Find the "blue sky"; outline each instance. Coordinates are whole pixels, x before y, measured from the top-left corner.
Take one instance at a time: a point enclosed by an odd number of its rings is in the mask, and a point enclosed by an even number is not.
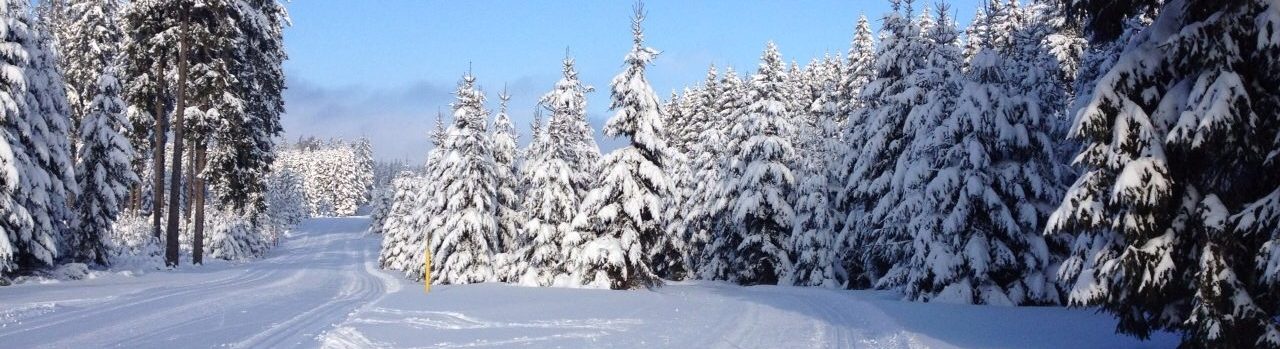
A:
[[[557,81],[566,48],[575,57],[582,80],[598,89],[589,96],[589,114],[597,128],[608,116],[608,81],[620,71],[623,57],[630,46],[629,18],[632,1],[549,0],[545,1],[441,1],[385,0],[353,2],[333,0],[297,0],[287,3],[294,25],[286,31],[286,46],[291,58],[285,65],[290,85],[285,97],[288,109],[283,121],[288,141],[302,135],[350,138],[364,136],[371,138],[378,158],[422,162],[428,146],[426,135],[438,109],[447,112],[457,80],[470,66],[490,98],[491,108],[497,109],[497,93],[506,85],[513,96],[511,114],[524,134],[538,98]],[[753,71],[766,41],[776,41],[786,59],[803,63],[827,53],[842,54],[847,50],[858,15],[865,13],[876,30],[888,6],[888,0],[758,1],[649,1],[645,3],[649,16],[645,24],[647,44],[663,52],[647,72],[652,85],[665,100],[672,90],[701,82],[709,64],[734,66],[740,73]],[[978,0],[953,0],[952,9],[962,25],[969,22]],[[608,148],[612,142],[601,139],[602,147]]]

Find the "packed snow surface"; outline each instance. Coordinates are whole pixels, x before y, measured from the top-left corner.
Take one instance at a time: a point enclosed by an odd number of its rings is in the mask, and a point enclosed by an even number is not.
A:
[[[1177,337],[1161,333],[1147,343],[1113,333],[1114,320],[1107,315],[1079,309],[977,306],[900,302],[894,293],[769,286],[744,287],[718,282],[675,282],[650,291],[620,291],[522,287],[494,284],[435,286],[425,295],[422,286],[375,268],[379,237],[366,235],[367,217],[313,219],[305,223],[263,260],[239,264],[223,263],[146,273],[100,273],[89,280],[25,284],[0,288],[0,342],[7,348],[164,348],[185,347],[279,348],[300,347],[359,348],[545,347],[700,348],[1166,348],[1176,346]]]

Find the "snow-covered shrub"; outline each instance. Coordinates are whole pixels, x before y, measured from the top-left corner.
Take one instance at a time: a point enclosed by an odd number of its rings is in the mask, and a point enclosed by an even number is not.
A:
[[[141,216],[133,214],[124,214],[117,219],[111,232],[111,236],[107,240],[108,254],[108,261],[113,269],[134,269],[157,268],[163,266],[163,249],[158,240],[153,237],[151,223],[147,216]]]
[[[211,206],[208,210],[211,214],[206,224],[205,247],[206,254],[214,258],[226,260],[241,260],[254,258],[262,256],[270,246],[266,236],[252,220],[231,210],[215,209]]]
[[[264,226],[268,235],[266,240],[273,245],[279,242],[279,236],[310,216],[306,206],[302,178],[290,169],[283,168],[275,171],[267,178],[266,209],[263,216]]]
[[[375,189],[372,195],[370,214],[371,222],[367,233],[374,234],[383,234],[383,225],[386,221],[390,213],[393,203],[395,195],[395,187],[388,186]]]

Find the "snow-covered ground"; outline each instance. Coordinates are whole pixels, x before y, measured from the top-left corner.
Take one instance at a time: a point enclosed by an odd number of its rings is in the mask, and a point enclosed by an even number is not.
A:
[[[526,288],[493,284],[435,287],[425,296],[421,286],[376,268],[377,237],[365,236],[366,218],[329,218],[310,220],[265,259],[243,264],[220,263],[130,276],[109,273],[90,280],[0,287],[0,348],[98,348],[248,347],[253,348],[321,347],[350,348],[385,347],[447,348],[460,347],[830,348],[1164,348],[1176,346],[1176,337],[1164,333],[1145,343],[1113,333],[1114,320],[1105,314],[1058,308],[1009,308],[900,302],[887,292],[845,291],[766,286],[742,287],[716,282],[677,283],[650,291],[617,291]]]

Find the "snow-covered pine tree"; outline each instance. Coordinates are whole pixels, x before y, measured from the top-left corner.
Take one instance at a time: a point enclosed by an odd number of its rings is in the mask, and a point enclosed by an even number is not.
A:
[[[678,95],[673,91],[670,99],[661,107],[660,114],[663,115],[664,137],[669,147],[668,158],[664,159],[664,168],[670,193],[663,198],[664,204],[659,220],[663,226],[664,240],[675,243],[670,246],[676,250],[645,250],[650,254],[678,254],[680,273],[674,273],[664,265],[670,265],[670,262],[653,265],[655,273],[662,279],[678,280],[690,277],[691,264],[689,260],[688,232],[689,220],[688,213],[685,209],[692,199],[694,182],[692,176],[694,163],[688,162],[693,145],[700,141],[695,137],[706,125],[694,119],[702,102],[710,93],[705,86],[685,89],[684,95]],[[671,255],[663,258],[671,261]]]
[[[108,68],[99,74],[99,87],[92,99],[80,124],[79,136],[81,149],[76,167],[76,177],[80,192],[75,204],[78,215],[75,245],[72,249],[73,258],[78,261],[95,263],[103,265],[107,264],[106,240],[110,235],[113,224],[125,201],[129,190],[138,179],[131,167],[133,151],[127,139],[120,132],[125,129],[124,103],[120,96],[121,89],[112,69]]]
[[[716,124],[711,128],[724,135],[717,148],[705,148],[698,158],[713,160],[698,171],[702,184],[698,191],[704,196],[698,212],[693,213],[699,221],[706,224],[708,244],[702,253],[698,274],[701,279],[730,280],[734,269],[732,265],[738,244],[732,206],[741,193],[732,185],[743,175],[733,165],[739,155],[739,147],[747,138],[745,111],[747,104],[746,87],[732,67],[727,67],[721,82],[716,103]]]
[[[551,286],[557,284],[572,284],[567,275],[568,247],[564,244],[572,228],[571,224],[593,175],[598,151],[585,119],[585,93],[593,90],[581,84],[577,77],[573,59],[568,57],[563,62],[563,78],[557,82],[555,89],[542,98],[540,104],[552,114],[540,130],[536,130],[527,150],[525,164],[521,173],[525,191],[522,216],[529,220],[524,224],[525,242],[514,258],[520,264],[512,267],[510,279],[526,286]]]
[[[629,145],[612,152],[603,159],[601,175],[593,189],[587,194],[573,223],[574,230],[581,235],[580,240],[569,238],[574,268],[571,275],[584,285],[597,288],[628,289],[657,286],[663,284],[654,269],[662,270],[665,277],[681,277],[685,272],[680,251],[676,245],[682,242],[665,236],[662,221],[664,200],[671,191],[663,168],[671,150],[666,143],[658,98],[645,77],[645,69],[658,54],[657,50],[644,46],[642,24],[646,15],[642,5],[635,5],[632,21],[633,46],[625,58],[625,69],[611,81],[611,108],[616,114],[605,124],[604,133],[610,137],[629,137]]]
[[[362,136],[352,144],[355,159],[354,170],[357,184],[363,194],[358,204],[362,205],[371,201],[374,187],[374,167],[375,163],[372,146],[368,138]]]
[[[299,174],[292,169],[279,166],[279,162],[275,162],[273,172],[268,176],[266,198],[266,210],[264,216],[266,225],[268,229],[268,242],[272,245],[277,244],[281,235],[308,217],[303,180]]]
[[[76,0],[66,2],[60,6],[68,23],[64,24],[66,33],[58,42],[61,69],[66,80],[66,93],[70,108],[70,128],[79,130],[80,122],[87,114],[95,95],[99,92],[98,78],[106,70],[114,66],[124,37],[123,28],[118,22],[118,16],[122,4],[116,0]],[[74,136],[71,140],[73,149],[78,146],[78,139]]]
[[[454,122],[448,130],[440,147],[443,152],[436,167],[439,174],[430,185],[438,186],[439,214],[429,221],[425,232],[431,244],[428,252],[432,257],[432,280],[425,281],[437,284],[461,284],[494,281],[493,259],[498,230],[496,219],[496,179],[491,141],[487,129],[487,113],[483,108],[484,97],[475,85],[475,78],[469,73],[464,75],[457,91],[457,101],[452,105]]]
[[[964,39],[962,55],[966,65],[964,70],[969,71],[968,62],[972,60],[982,48],[989,45],[983,40],[990,35],[988,25],[989,21],[986,11],[988,7],[988,3],[981,3],[975,11],[974,16],[969,26],[964,29]]]
[[[1273,116],[1280,107],[1280,47],[1280,18],[1274,1],[1240,1],[1174,0],[1163,3],[1153,24],[1132,37],[1112,68],[1102,76],[1077,114],[1071,133],[1087,144],[1075,161],[1086,169],[1050,219],[1048,231],[1079,234],[1073,249],[1077,255],[1063,267],[1079,270],[1069,298],[1074,305],[1098,305],[1119,318],[1118,331],[1145,338],[1158,329],[1176,330],[1183,334],[1183,346],[1191,348],[1245,347],[1280,348],[1280,287],[1277,283],[1277,210],[1280,184],[1277,161],[1280,120]],[[1119,36],[1125,18],[1160,5],[1150,1],[1112,1],[1076,0],[1069,4],[1086,15],[1095,41]]]
[[[7,235],[7,246],[0,247],[0,269],[31,268],[53,264],[60,255],[59,250],[68,244],[62,239],[66,229],[64,222],[71,218],[66,205],[67,188],[75,189],[66,144],[65,97],[48,40],[42,38],[44,34],[31,16],[26,1],[11,1],[0,4],[3,8],[5,23],[0,35],[6,46],[0,53],[5,74],[6,114],[3,120],[6,166],[13,174],[4,181],[10,192],[11,207],[7,204],[3,225]],[[57,123],[52,131],[61,133],[52,135],[49,121]]]
[[[911,236],[905,228],[904,217],[889,216],[889,209],[896,204],[902,191],[901,182],[895,171],[904,152],[912,137],[905,126],[908,115],[923,99],[923,90],[911,85],[910,76],[922,66],[926,53],[920,50],[921,39],[914,22],[909,19],[911,2],[907,0],[905,13],[901,1],[891,1],[893,9],[885,18],[875,64],[876,78],[863,88],[861,98],[864,105],[860,113],[850,118],[850,124],[859,124],[863,132],[850,132],[845,142],[852,145],[843,164],[853,166],[846,170],[846,182],[840,206],[846,208],[847,214],[842,234],[853,241],[854,256],[847,257],[845,264],[851,268],[848,272],[851,287],[864,287],[873,283],[897,263],[905,259]],[[850,130],[857,131],[859,126],[850,126]]]
[[[494,118],[492,137],[492,149],[494,164],[497,224],[498,231],[497,235],[498,239],[494,244],[500,248],[494,252],[505,253],[513,252],[520,235],[520,228],[525,220],[520,214],[519,177],[517,165],[517,143],[518,135],[508,113],[508,104],[510,100],[510,96],[505,89],[499,96],[500,102],[500,108]]]
[[[566,258],[561,246],[579,200],[569,178],[571,170],[557,149],[564,144],[562,128],[544,124],[538,108],[531,129],[531,139],[524,153],[525,159],[520,173],[522,196],[521,216],[525,218],[519,244],[509,266],[507,280],[526,286],[553,286],[558,276],[564,275]]]
[[[23,150],[20,143],[16,142],[8,125],[17,122],[24,118],[26,88],[23,74],[0,74],[0,115],[5,126],[3,137],[0,141],[0,210],[0,231],[0,273],[7,274],[19,268],[29,254],[29,244],[44,248],[36,255],[52,261],[55,246],[54,241],[32,241],[33,237],[30,216],[15,195],[20,189],[19,177],[20,173],[18,157]],[[24,23],[13,19],[26,15],[20,1],[15,1],[20,5],[12,5],[8,2],[0,3],[0,13],[5,20],[0,21],[0,58],[0,69],[7,72],[22,72],[27,63],[28,55],[22,45],[28,30]]]
[[[71,210],[70,200],[78,191],[74,174],[74,164],[69,140],[73,131],[68,128],[68,107],[64,80],[57,67],[57,59],[50,27],[33,20],[30,24],[32,39],[26,47],[29,59],[25,74],[28,88],[27,105],[30,109],[29,124],[31,128],[28,141],[32,152],[30,159],[35,162],[25,175],[30,179],[23,181],[37,186],[30,188],[34,194],[27,204],[37,228],[43,227],[60,237],[60,250],[68,249],[73,240],[61,238],[71,233],[70,225],[75,215]],[[42,201],[46,203],[42,208],[36,204]]]
[[[390,270],[405,271],[413,255],[422,253],[421,245],[410,245],[410,237],[419,233],[410,225],[417,196],[422,189],[423,180],[411,172],[406,171],[398,174],[392,185],[393,197],[387,216],[380,228],[382,232],[382,244],[379,256],[379,264],[381,268]]]
[[[724,139],[722,127],[727,124],[720,122],[716,103],[720,92],[719,76],[714,65],[709,68],[703,86],[689,118],[690,128],[687,132],[696,132],[690,136],[689,147],[680,173],[675,176],[682,179],[678,180],[681,200],[679,205],[670,209],[680,211],[681,222],[667,222],[680,226],[669,230],[679,232],[680,238],[684,241],[683,260],[690,277],[695,277],[701,266],[704,251],[711,240],[711,232],[717,219],[709,215],[706,210],[715,196],[707,192],[715,187],[721,180],[720,175],[721,159],[719,155]]]
[[[444,128],[444,116],[442,111],[438,111],[436,128],[428,135],[432,148],[428,151],[422,175],[416,179],[416,183],[412,184],[415,188],[408,199],[412,201],[406,205],[407,216],[398,221],[399,227],[398,240],[403,242],[396,247],[400,257],[396,261],[402,264],[399,269],[403,271],[408,279],[421,282],[424,275],[425,259],[427,251],[439,250],[440,240],[433,240],[427,230],[433,220],[442,214],[444,197],[442,188],[434,183],[438,183],[443,176],[441,164],[448,151],[444,144],[449,139],[448,130]]]
[[[534,157],[533,151],[543,145],[539,144],[544,137],[544,129],[545,125],[541,107],[534,107],[533,116],[529,126],[530,130],[529,139],[524,149],[520,149],[518,163],[519,168],[525,167],[528,161]],[[528,190],[528,184],[525,180],[526,177],[522,170],[516,172],[520,174],[519,179],[520,180],[519,189],[522,197],[524,197],[523,193]]]
[[[567,56],[563,61],[563,77],[555,85],[554,89],[541,98],[540,103],[552,113],[547,125],[548,132],[557,132],[561,134],[563,145],[557,145],[555,151],[560,152],[560,156],[570,165],[570,177],[577,197],[584,197],[596,176],[600,154],[599,149],[587,119],[585,94],[594,91],[594,87],[583,85],[579,79],[573,58]],[[559,131],[551,131],[556,127]]]
[[[839,107],[837,100],[839,91],[837,82],[828,80],[807,111],[808,116],[804,119],[799,128],[796,151],[798,155],[794,164],[799,182],[795,192],[795,220],[787,242],[787,249],[795,263],[793,268],[784,274],[780,283],[803,286],[818,286],[830,288],[843,287],[843,271],[837,255],[839,247],[836,240],[835,211],[830,198],[831,191],[828,173],[836,156],[835,147],[837,140]]]
[[[1024,143],[1004,138],[1007,129],[1025,129],[1027,125],[1020,123],[1017,94],[1025,91],[1011,90],[1007,81],[1011,64],[992,48],[986,48],[970,60],[971,75],[962,81],[958,76],[963,57],[955,39],[955,30],[948,19],[939,23],[947,29],[932,33],[929,63],[919,76],[922,84],[947,87],[931,92],[912,126],[920,130],[909,156],[914,159],[907,173],[908,195],[895,214],[912,217],[910,227],[914,234],[911,257],[893,276],[881,280],[881,284],[901,285],[909,300],[1006,305],[1057,303],[1057,293],[1045,276],[1049,255],[1043,238],[1036,233],[1043,215],[1019,211],[1021,205],[1035,201],[1034,194],[1009,189],[1000,177],[1020,172],[1022,166],[1037,164],[1008,155],[1026,148]],[[1039,183],[1051,182],[1040,178]]]
[[[751,101],[746,110],[745,134],[750,135],[738,148],[739,152],[733,163],[734,171],[740,175],[729,184],[740,195],[730,203],[735,229],[733,241],[735,252],[732,261],[733,280],[741,284],[777,284],[780,276],[791,269],[791,261],[786,250],[786,239],[792,229],[795,215],[789,199],[796,182],[789,165],[795,153],[788,136],[794,132],[792,111],[788,110],[785,67],[776,46],[771,42],[767,45],[757,72],[752,78],[747,99]]]
[[[216,43],[216,50],[227,63],[225,80],[237,82],[228,85],[220,102],[230,106],[218,108],[222,119],[211,135],[214,147],[209,149],[207,161],[199,161],[202,166],[207,162],[206,176],[219,204],[232,206],[235,210],[252,214],[261,211],[266,177],[273,159],[274,140],[283,130],[279,119],[284,110],[283,93],[285,81],[282,65],[287,56],[283,46],[283,28],[289,21],[284,6],[275,0],[224,0],[226,7],[218,12],[224,25],[216,32],[229,40]],[[357,205],[366,201],[367,194],[361,193]],[[212,7],[213,1],[205,0],[204,7]]]
[[[875,66],[876,48],[872,31],[866,15],[859,15],[854,35],[841,76],[840,94],[837,101],[840,114],[840,126],[844,129],[859,126],[849,121],[863,107],[860,96],[864,87],[876,77]]]

